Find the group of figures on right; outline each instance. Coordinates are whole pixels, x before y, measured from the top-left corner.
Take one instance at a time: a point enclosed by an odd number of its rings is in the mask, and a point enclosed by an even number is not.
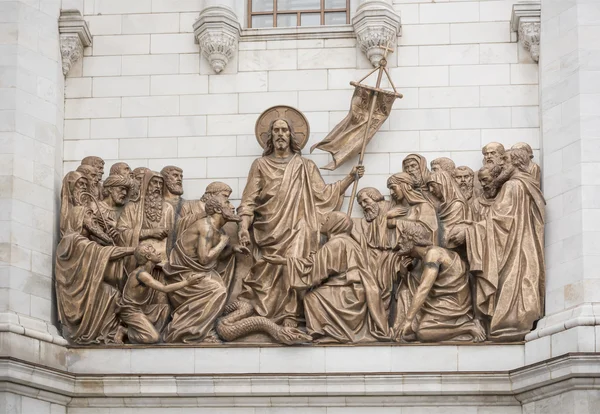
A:
[[[483,341],[506,342],[521,341],[543,314],[545,289],[544,242],[544,221],[545,201],[540,188],[540,168],[533,160],[533,151],[527,143],[519,143],[508,149],[494,141],[483,148],[483,167],[476,173],[468,167],[455,165],[450,158],[438,158],[432,161],[430,170],[424,157],[412,153],[403,160],[402,172],[393,175],[386,181],[392,197],[388,202],[376,188],[363,188],[358,192],[357,199],[365,215],[353,230],[366,240],[369,254],[369,266],[378,283],[393,339],[400,342]],[[475,187],[475,174],[481,187]]]

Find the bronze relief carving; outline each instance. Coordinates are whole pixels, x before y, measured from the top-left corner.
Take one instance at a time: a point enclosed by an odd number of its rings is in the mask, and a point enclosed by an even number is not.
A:
[[[360,344],[378,342],[520,342],[543,314],[544,287],[544,199],[540,189],[540,172],[528,144],[516,144],[508,151],[498,142],[484,146],[482,168],[475,172],[444,157],[431,161],[432,173],[424,156],[412,153],[403,160],[400,171],[388,178],[389,197],[370,187],[361,188],[355,197],[363,218],[352,218],[340,211],[346,190],[364,174],[365,166],[357,166],[343,179],[327,185],[314,162],[301,155],[311,131],[304,115],[292,107],[282,106],[268,109],[257,119],[256,137],[265,152],[252,163],[237,212],[229,200],[233,190],[225,183],[211,182],[200,200],[184,200],[182,168],[167,165],[160,173],[119,163],[110,168],[110,175],[102,182],[104,162],[91,156],[76,170],[65,175],[61,195],[60,239],[55,264],[58,313],[64,336],[74,344],[227,344]],[[481,192],[475,189],[475,177],[481,183]]]

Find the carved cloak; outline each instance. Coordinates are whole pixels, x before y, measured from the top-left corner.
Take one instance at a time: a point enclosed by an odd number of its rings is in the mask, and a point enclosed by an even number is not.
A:
[[[480,312],[491,317],[489,338],[496,341],[520,341],[531,329],[534,322],[542,316],[543,310],[545,276],[544,255],[544,226],[545,200],[534,178],[527,173],[516,172],[503,186],[484,219],[466,230],[466,243],[471,272],[475,273],[477,277],[476,305]]]
[[[262,255],[307,258],[311,252],[315,252],[320,244],[319,223],[324,215],[341,207],[343,196],[339,182],[327,185],[313,162],[296,154],[289,161],[276,159],[272,157],[261,157],[253,162],[237,213],[253,217],[252,232],[256,248],[254,254],[256,261],[249,274],[243,281],[243,290],[239,298],[252,304],[259,315],[267,317],[278,323],[287,318],[298,321],[301,316],[297,293],[290,288],[286,266],[270,264],[260,259]]]
[[[387,317],[383,305],[379,288],[375,277],[368,267],[368,260],[364,238],[362,245],[345,231],[351,227],[352,223],[345,215],[347,222],[325,224],[336,228],[332,229],[329,241],[310,259],[288,258],[291,283],[298,288],[317,286],[307,293],[304,298],[307,331],[316,341],[323,342],[354,343],[390,339]]]

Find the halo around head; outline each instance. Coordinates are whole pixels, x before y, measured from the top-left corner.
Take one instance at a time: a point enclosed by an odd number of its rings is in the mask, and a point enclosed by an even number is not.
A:
[[[298,110],[292,107],[284,105],[278,105],[265,110],[259,117],[255,126],[255,134],[258,142],[262,148],[265,148],[268,137],[269,128],[272,122],[278,119],[285,119],[291,123],[295,134],[297,143],[301,149],[305,146],[308,140],[310,132],[309,124],[305,116]]]

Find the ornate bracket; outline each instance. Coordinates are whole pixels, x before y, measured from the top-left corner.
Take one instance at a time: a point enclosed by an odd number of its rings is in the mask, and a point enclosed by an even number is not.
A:
[[[220,73],[234,56],[236,52],[241,31],[241,27],[235,13],[227,7],[221,6],[212,6],[204,9],[200,14],[198,18],[193,25],[195,38],[200,47],[201,52],[209,62],[211,66],[216,73]]]
[[[513,6],[511,22],[511,27],[512,31],[517,33],[518,42],[521,42],[525,49],[529,51],[533,60],[539,62],[540,46],[541,16],[541,5],[539,1],[533,1],[525,3],[518,3]]]
[[[60,38],[60,47],[62,59],[63,73],[66,76],[74,63],[82,57],[84,48],[92,45],[92,37],[86,22],[78,10],[62,10],[58,22]]]
[[[378,67],[381,59],[383,58],[386,48],[392,48],[396,46],[397,38],[401,32],[401,24],[400,17],[388,2],[381,0],[367,0],[358,7],[356,14],[352,22],[359,46],[366,55],[374,67]]]

